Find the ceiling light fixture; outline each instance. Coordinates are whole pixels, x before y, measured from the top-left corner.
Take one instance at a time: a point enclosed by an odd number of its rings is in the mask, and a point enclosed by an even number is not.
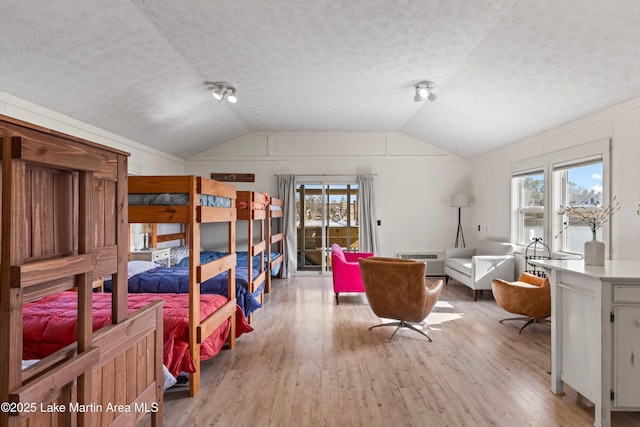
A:
[[[237,103],[236,88],[229,83],[225,82],[210,82],[206,81],[205,83],[212,92],[213,97],[217,100],[221,102],[227,101],[231,103]]]
[[[435,83],[428,81],[423,81],[415,84],[415,91],[414,102],[420,102],[425,100],[425,99],[431,102],[435,101],[437,99],[437,95],[433,92],[434,86],[435,88]]]
[[[232,87],[229,94],[228,93],[227,98],[228,102],[232,103],[236,103],[237,102],[237,98],[235,94],[236,90],[236,89]]]

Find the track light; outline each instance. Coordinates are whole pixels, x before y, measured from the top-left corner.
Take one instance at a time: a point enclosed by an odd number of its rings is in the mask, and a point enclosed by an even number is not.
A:
[[[217,100],[221,102],[228,101],[231,103],[237,103],[236,88],[230,84],[226,82],[204,82],[212,92],[213,97]]]
[[[225,92],[225,88],[221,86],[216,87],[218,88],[214,88],[212,94],[215,99],[219,101],[222,101]]]
[[[227,96],[227,100],[231,103],[235,103],[237,102],[237,98],[235,95],[236,89],[231,87],[230,92]]]
[[[437,95],[434,93],[432,91],[435,86],[435,83],[428,81],[423,81],[415,84],[415,91],[414,102],[420,102],[425,100],[425,99],[431,102],[435,101],[437,99]]]

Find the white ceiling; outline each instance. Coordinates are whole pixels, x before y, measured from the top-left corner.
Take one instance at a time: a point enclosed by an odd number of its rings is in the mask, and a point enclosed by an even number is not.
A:
[[[636,0],[197,0],[182,1],[122,0],[0,0],[0,90],[174,155],[186,158],[251,131],[399,131],[468,158],[640,95],[640,2]],[[215,102],[204,81],[228,81],[237,87],[238,104]],[[437,101],[414,103],[414,84],[424,79],[436,82]]]

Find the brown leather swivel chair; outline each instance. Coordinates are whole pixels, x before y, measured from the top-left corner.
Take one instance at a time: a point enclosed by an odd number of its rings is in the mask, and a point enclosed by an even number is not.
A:
[[[546,322],[545,319],[551,316],[551,300],[550,285],[547,278],[542,278],[524,271],[516,282],[509,282],[499,279],[492,279],[492,289],[495,300],[503,309],[511,313],[520,315],[521,317],[508,318],[498,321],[501,323],[508,320],[526,320],[519,333],[528,326],[534,323],[539,323]]]
[[[359,260],[360,267],[366,296],[373,311],[378,317],[393,319],[398,321],[371,326],[369,330],[382,326],[397,326],[389,341],[401,327],[411,329],[423,335],[430,341],[433,339],[410,323],[422,323],[432,310],[438,300],[443,287],[443,281],[439,280],[428,289],[425,280],[426,263],[395,258],[373,257]]]

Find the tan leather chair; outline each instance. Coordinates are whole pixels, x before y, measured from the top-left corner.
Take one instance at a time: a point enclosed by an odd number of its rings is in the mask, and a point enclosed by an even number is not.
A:
[[[520,315],[524,317],[507,318],[499,321],[501,323],[508,320],[526,320],[519,333],[528,326],[534,323],[539,323],[546,322],[546,319],[551,316],[551,300],[550,285],[547,278],[542,278],[526,272],[520,275],[518,280],[514,282],[509,282],[499,279],[492,279],[492,289],[495,300],[503,309],[511,313]]]
[[[430,341],[433,341],[428,335],[411,324],[423,322],[432,310],[438,300],[443,287],[443,281],[439,280],[428,289],[425,280],[426,263],[395,258],[373,257],[360,259],[359,262],[366,296],[373,311],[379,317],[393,319],[398,321],[371,326],[369,330],[382,326],[397,326],[389,341],[401,327],[411,329],[423,335]]]

